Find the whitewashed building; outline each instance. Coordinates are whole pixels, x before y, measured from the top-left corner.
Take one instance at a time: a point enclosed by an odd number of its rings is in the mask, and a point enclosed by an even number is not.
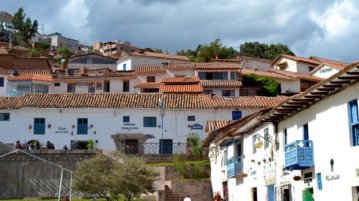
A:
[[[264,107],[272,106],[286,99],[282,97],[240,97],[228,99],[206,95],[148,94],[27,94],[21,97],[9,98],[0,98],[1,118],[0,124],[3,134],[0,141],[13,144],[16,140],[26,143],[31,140],[36,140],[43,144],[50,140],[58,149],[65,145],[74,148],[74,142],[86,142],[91,139],[96,142],[98,148],[110,150],[115,149],[115,144],[113,138],[120,138],[133,143],[147,142],[158,143],[163,140],[174,146],[178,143],[185,143],[189,135],[197,135],[202,139],[205,133],[204,128],[206,121],[223,119],[234,120],[252,113]],[[160,107],[160,99],[163,104],[162,114]],[[116,146],[119,150],[119,145]]]
[[[292,97],[263,114],[255,113],[229,125],[211,132],[209,136],[205,141],[205,145],[216,151],[216,155],[210,154],[212,170],[212,183],[217,182],[213,186],[214,192],[220,192],[222,196],[226,195],[229,200],[277,200],[281,201],[294,200],[310,201],[315,200],[348,200],[357,201],[359,197],[359,160],[355,160],[359,156],[358,141],[358,130],[359,64],[355,63],[345,68],[338,73],[314,86],[302,93]],[[255,151],[254,147],[260,144],[257,139],[262,139],[262,143],[266,143],[266,132],[270,138],[269,148]],[[237,159],[240,155],[240,169],[232,175],[228,174],[235,166],[231,158]],[[222,167],[214,163],[216,157],[216,161],[224,161]],[[238,144],[242,143],[241,148],[239,152]],[[223,175],[225,171],[227,175]]]

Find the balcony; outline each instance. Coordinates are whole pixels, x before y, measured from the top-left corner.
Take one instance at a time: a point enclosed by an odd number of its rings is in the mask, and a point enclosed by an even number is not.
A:
[[[234,160],[234,158],[227,160],[227,177],[229,178],[234,177],[238,175],[241,175],[243,172],[243,161],[238,162],[237,160]]]
[[[21,96],[26,93],[32,93],[29,91],[7,91],[7,97],[14,97]]]
[[[285,146],[285,168],[288,169],[297,170],[301,170],[309,168],[313,166],[314,166],[313,153],[313,142],[310,140],[298,140],[294,142]]]

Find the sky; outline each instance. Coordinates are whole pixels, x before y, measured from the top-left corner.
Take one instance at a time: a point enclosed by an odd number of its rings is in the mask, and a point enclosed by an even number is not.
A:
[[[200,44],[207,44],[217,39],[221,39],[223,45],[239,50],[239,46],[245,42],[278,43],[286,44],[296,55],[304,57],[315,56],[348,62],[359,61],[359,1],[355,0],[251,0],[59,0],[0,0],[0,10],[13,14],[22,6],[27,16],[39,22],[39,32],[47,34],[58,32],[64,36],[78,40],[82,43],[90,45],[97,41],[103,42],[108,41],[129,41],[132,45],[142,48],[160,49],[173,53],[182,49],[194,49]]]

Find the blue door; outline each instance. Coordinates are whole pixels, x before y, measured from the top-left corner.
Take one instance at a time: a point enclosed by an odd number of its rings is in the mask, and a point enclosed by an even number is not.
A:
[[[173,143],[172,139],[164,139],[162,140],[161,138],[160,142],[159,153],[162,154],[173,154]]]
[[[274,185],[268,185],[267,188],[267,193],[268,199],[266,200],[271,201],[275,201],[275,192]]]

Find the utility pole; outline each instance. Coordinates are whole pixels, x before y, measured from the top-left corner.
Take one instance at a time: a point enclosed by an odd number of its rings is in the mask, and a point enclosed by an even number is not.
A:
[[[160,154],[163,154],[163,149],[164,145],[163,138],[163,130],[164,128],[163,121],[165,113],[164,103],[162,99],[163,98],[159,98],[159,105],[161,120],[161,137],[160,150]]]

